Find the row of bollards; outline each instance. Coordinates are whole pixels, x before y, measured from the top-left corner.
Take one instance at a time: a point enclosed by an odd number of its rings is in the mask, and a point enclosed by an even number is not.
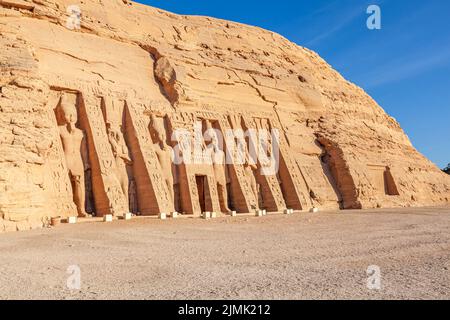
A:
[[[165,213],[160,213],[158,216],[159,219],[162,220],[166,220],[169,216]],[[170,215],[171,218],[174,219],[178,218],[179,213],[177,212],[172,212]]]
[[[158,219],[165,220],[169,217],[173,219],[178,218],[179,212],[172,212],[169,216],[165,213],[161,213],[158,215]],[[206,220],[210,219],[214,219],[218,216],[216,212],[202,212],[201,218]],[[255,217],[262,217],[267,215],[267,210],[255,210]],[[114,219],[113,215],[110,214],[103,217],[103,222],[112,222]],[[77,217],[73,216],[67,218],[67,223],[72,224],[77,223]],[[124,220],[131,220],[133,215],[130,213],[125,213],[122,218]],[[294,209],[285,209],[283,213],[286,215],[290,215],[294,214]],[[320,212],[318,208],[311,208],[309,212],[314,213]],[[231,211],[230,214],[231,217],[237,217],[237,211]]]

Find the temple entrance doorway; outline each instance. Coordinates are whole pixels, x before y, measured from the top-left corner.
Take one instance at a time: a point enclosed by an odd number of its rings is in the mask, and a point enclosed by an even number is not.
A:
[[[196,176],[196,183],[198,192],[199,200],[200,207],[202,212],[205,212],[206,210],[206,195],[205,197],[206,176]]]

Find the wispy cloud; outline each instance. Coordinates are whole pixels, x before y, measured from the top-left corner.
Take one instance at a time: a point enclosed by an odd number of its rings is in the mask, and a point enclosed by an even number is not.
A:
[[[321,15],[321,25],[329,27],[328,28],[315,36],[310,40],[306,42],[305,46],[308,47],[318,46],[325,40],[339,32],[349,25],[358,18],[359,18],[365,15],[368,4],[366,3],[355,5],[354,2],[350,3],[346,3],[345,1],[339,0],[340,1],[335,1],[321,8],[312,14],[317,17]],[[379,5],[383,4],[385,0],[375,0],[370,3],[371,5],[375,2]]]
[[[425,73],[438,67],[448,65],[450,62],[450,47],[442,49],[441,47],[439,50],[423,52],[419,55],[411,55],[385,64],[378,67],[374,67],[373,71],[365,75],[365,78],[370,80],[366,82],[366,88],[374,88],[383,85],[402,80]]]
[[[430,30],[418,27],[424,22],[433,17],[436,11],[436,6],[423,4],[414,11],[407,15],[402,15],[397,18],[392,15],[400,9],[391,3],[386,3],[386,6],[382,6],[382,12],[389,12],[390,16],[384,22],[382,31],[375,32],[367,30],[360,30],[353,35],[352,41],[337,50],[332,51],[333,66],[344,74],[349,75],[351,79],[362,85],[367,89],[370,89],[417,76],[441,66],[450,66],[450,47],[446,33],[436,33],[430,36]],[[434,25],[431,30],[439,30],[439,25]]]
[[[363,13],[365,11],[361,11],[361,8],[356,9],[351,11],[344,15],[340,18],[338,23],[331,25],[329,29],[316,36],[305,44],[306,47],[318,46],[324,40],[325,40],[334,34],[338,32],[348,25]]]

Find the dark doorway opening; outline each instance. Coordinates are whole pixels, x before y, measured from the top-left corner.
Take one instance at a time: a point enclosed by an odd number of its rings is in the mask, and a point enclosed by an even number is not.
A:
[[[205,191],[206,183],[206,176],[196,176],[196,181],[199,199],[199,202],[202,213],[206,211],[206,198],[205,194],[206,190]]]
[[[393,196],[399,196],[400,194],[397,187],[394,179],[390,169],[389,167],[386,167],[386,169],[384,172],[384,177],[385,191],[386,195]]]

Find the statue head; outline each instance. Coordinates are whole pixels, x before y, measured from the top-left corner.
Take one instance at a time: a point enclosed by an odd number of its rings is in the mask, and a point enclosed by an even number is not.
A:
[[[166,143],[167,136],[166,133],[165,128],[157,126],[160,127],[156,129],[157,133],[158,139],[162,142]]]
[[[219,130],[215,129],[210,121],[207,121],[206,124],[206,130],[205,135],[206,133],[207,138],[209,138],[212,146],[217,149],[221,148],[219,137],[222,137],[218,131]]]
[[[157,138],[158,142],[166,143],[167,135],[166,136],[166,131],[164,127],[164,125],[162,125],[158,122],[156,117],[153,114],[151,117],[151,126],[152,126]]]
[[[211,131],[214,132],[211,135],[211,142],[214,147],[218,148],[220,147],[219,144],[219,140],[215,131]]]
[[[111,122],[107,122],[106,124],[106,128],[109,135],[109,136],[117,141],[119,141],[121,137],[120,133],[122,132],[121,128],[117,126],[114,126]]]
[[[70,124],[74,126],[78,120],[77,115],[77,111],[75,105],[69,101],[69,99],[63,95],[61,98],[61,109],[63,113],[65,124]]]

